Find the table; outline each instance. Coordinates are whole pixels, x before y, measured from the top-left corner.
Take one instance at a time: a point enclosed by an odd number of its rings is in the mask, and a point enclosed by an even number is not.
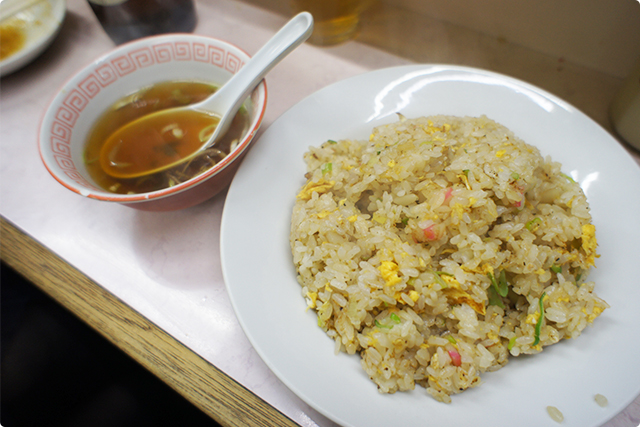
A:
[[[255,352],[236,321],[221,274],[219,235],[225,192],[194,208],[170,213],[149,213],[78,197],[51,178],[40,161],[37,149],[38,126],[45,109],[59,87],[82,66],[113,47],[84,0],[68,0],[68,12],[62,30],[52,46],[39,58],[19,72],[2,78],[0,171],[1,259],[7,263],[221,424],[225,426],[329,426],[335,425],[295,396],[271,372]],[[377,4],[363,16],[363,29],[356,40],[336,47],[321,48],[305,44],[280,63],[268,76],[269,102],[262,130],[302,98],[327,85],[347,77],[383,67],[430,61],[482,67],[520,78],[548,90],[574,104],[609,130],[606,108],[622,79],[570,63],[562,63],[563,73],[558,72],[558,59],[385,4]],[[197,3],[199,22],[194,32],[231,41],[252,55],[287,20],[285,3],[262,0],[202,0]],[[407,28],[429,28],[435,35],[441,30],[457,36],[453,39],[430,38],[432,43],[415,50],[398,40],[398,28],[408,22]],[[640,397],[605,426],[630,427],[640,423]],[[640,164],[640,154],[625,146]],[[408,38],[415,44],[423,43],[420,38]]]

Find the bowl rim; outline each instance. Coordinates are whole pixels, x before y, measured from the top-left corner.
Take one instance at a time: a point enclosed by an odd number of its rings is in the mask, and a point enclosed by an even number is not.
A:
[[[249,97],[262,93],[262,102],[253,126],[247,130],[245,136],[235,149],[219,162],[205,172],[179,184],[150,192],[131,194],[110,193],[104,189],[100,189],[98,193],[91,189],[86,189],[75,182],[67,179],[59,174],[46,158],[45,152],[50,151],[47,144],[48,140],[43,132],[44,125],[52,111],[54,103],[67,88],[72,87],[72,83],[90,70],[92,66],[104,62],[121,51],[125,51],[139,45],[143,46],[152,41],[175,40],[176,38],[213,41],[232,48],[245,55],[249,61],[252,57],[244,50],[234,44],[216,37],[187,33],[168,33],[164,34],[145,37],[118,45],[87,63],[64,82],[52,95],[40,120],[37,141],[39,154],[43,164],[51,176],[66,188],[80,195],[97,200],[129,204],[155,200],[186,191],[210,179],[228,167],[237,159],[242,157],[252,142],[263,121],[267,105],[268,95],[266,79],[262,80],[251,93]]]

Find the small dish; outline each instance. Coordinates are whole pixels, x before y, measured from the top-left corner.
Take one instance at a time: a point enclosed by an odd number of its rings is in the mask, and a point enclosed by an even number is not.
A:
[[[0,26],[10,26],[16,29],[24,39],[23,45],[0,62],[0,76],[4,76],[16,71],[29,63],[39,56],[53,41],[59,32],[66,14],[66,0],[43,0],[33,4],[2,20]]]

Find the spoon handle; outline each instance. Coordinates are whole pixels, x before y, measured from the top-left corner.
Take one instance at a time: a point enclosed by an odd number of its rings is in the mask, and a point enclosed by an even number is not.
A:
[[[302,12],[295,16],[270,39],[249,61],[220,88],[216,94],[216,108],[209,111],[215,111],[222,108],[226,115],[235,113],[244,101],[260,82],[264,76],[268,72],[290,52],[305,41],[310,35],[313,29],[313,17],[307,12]],[[223,116],[219,126],[223,127],[232,121]],[[207,101],[200,104],[203,109],[207,110]],[[221,134],[227,129],[221,129],[217,134]]]

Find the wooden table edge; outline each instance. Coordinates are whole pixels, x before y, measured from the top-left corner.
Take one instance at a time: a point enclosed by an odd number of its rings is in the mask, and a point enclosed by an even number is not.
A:
[[[159,378],[177,392],[223,426],[299,426],[295,422],[214,366],[78,270],[49,250],[4,217],[0,217],[0,258],[7,264]]]

